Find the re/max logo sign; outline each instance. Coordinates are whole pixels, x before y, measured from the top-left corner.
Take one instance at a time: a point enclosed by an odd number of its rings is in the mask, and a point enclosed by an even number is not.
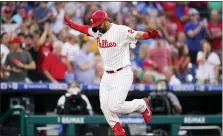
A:
[[[206,118],[204,117],[185,117],[184,119],[184,123],[187,124],[204,124],[206,122]]]
[[[84,124],[85,121],[83,117],[58,117],[58,123],[64,124],[68,124],[72,123],[77,124]]]

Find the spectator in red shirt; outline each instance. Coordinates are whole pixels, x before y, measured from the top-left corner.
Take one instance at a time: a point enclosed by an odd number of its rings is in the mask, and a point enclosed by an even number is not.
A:
[[[172,65],[171,64],[171,54],[169,50],[165,47],[162,45],[164,44],[162,39],[160,38],[156,40],[157,44],[157,46],[153,48],[148,51],[147,59],[149,59],[153,61],[154,63],[155,61],[159,72],[163,72],[163,68],[166,66]]]
[[[72,72],[72,67],[67,58],[66,57],[61,55],[61,48],[62,48],[60,44],[56,44],[54,48],[53,53],[49,53],[47,57],[44,59],[43,66],[43,70],[45,75],[49,81],[54,82],[64,82],[65,78],[66,71]]]
[[[169,16],[171,17],[176,16],[176,2],[162,2],[160,3],[164,10],[164,13]]]
[[[13,11],[10,7],[6,6],[4,8],[3,6],[2,12],[3,14],[1,16],[1,23],[4,24],[15,24],[16,22],[12,19],[12,15]]]
[[[183,5],[180,7],[175,3],[177,2],[162,2],[161,5],[163,6],[164,10],[165,18],[163,18],[161,19],[161,23],[160,25],[158,21],[157,24],[160,29],[169,43],[173,45],[175,43],[177,35],[177,33],[182,32],[183,32],[183,24],[181,20],[181,18],[183,18],[182,20],[185,20],[186,13],[186,9],[184,14],[184,10],[187,7]],[[181,13],[182,11],[183,13]]]
[[[161,4],[164,10],[165,15],[166,15],[169,22],[168,24],[171,25],[168,27],[173,27],[173,26],[177,27],[174,29],[176,29],[175,31],[179,32],[183,31],[183,26],[180,20],[180,18],[178,18],[179,14],[178,16],[177,10],[178,10],[176,2],[162,2]]]
[[[222,23],[219,22],[219,16],[217,11],[216,10],[212,10],[210,15],[210,19],[211,19],[209,23],[208,24],[208,29],[210,33],[211,44],[213,51],[215,51],[220,57],[221,59],[222,54],[221,56],[222,52]]]
[[[41,36],[38,43],[38,56],[37,65],[37,69],[41,76],[40,75],[40,80],[46,80],[45,77],[44,75],[43,77],[43,63],[45,58],[51,53],[52,53],[53,48],[53,44],[55,41],[54,34],[53,36],[52,29],[51,31],[48,24],[45,24],[44,29],[44,31]]]

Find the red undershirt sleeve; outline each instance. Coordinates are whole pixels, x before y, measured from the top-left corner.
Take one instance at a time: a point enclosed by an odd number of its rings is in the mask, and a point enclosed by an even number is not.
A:
[[[90,27],[91,26],[84,25],[80,25],[73,22],[72,20],[65,16],[64,19],[67,24],[72,28],[82,33],[89,35],[88,30]]]
[[[90,27],[91,26],[81,25],[80,25],[73,23],[69,26],[72,26],[70,27],[82,33],[89,35],[88,30]]]

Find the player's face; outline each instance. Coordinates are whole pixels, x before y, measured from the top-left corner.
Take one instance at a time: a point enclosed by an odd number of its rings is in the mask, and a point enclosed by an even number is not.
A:
[[[105,33],[106,31],[106,27],[105,22],[102,22],[98,27],[99,32],[101,33]]]

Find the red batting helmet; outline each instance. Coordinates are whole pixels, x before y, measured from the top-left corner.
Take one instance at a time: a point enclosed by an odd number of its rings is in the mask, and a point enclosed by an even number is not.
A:
[[[91,24],[92,22],[91,27],[95,27],[99,25],[106,19],[108,19],[108,16],[106,12],[102,10],[98,10],[94,12],[91,17]]]

